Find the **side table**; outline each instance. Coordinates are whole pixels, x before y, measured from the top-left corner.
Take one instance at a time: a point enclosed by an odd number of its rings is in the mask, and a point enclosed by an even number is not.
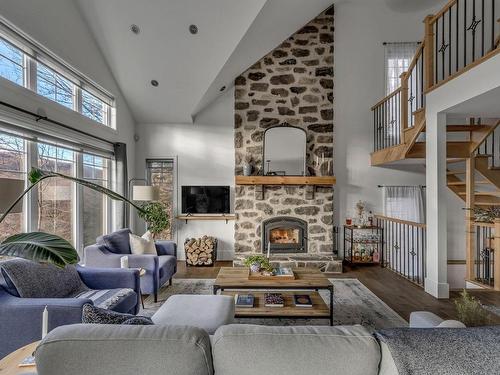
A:
[[[3,375],[36,375],[36,366],[19,367],[19,365],[26,357],[31,356],[36,349],[40,341],[38,341],[20,348],[3,358],[0,362],[0,373]]]

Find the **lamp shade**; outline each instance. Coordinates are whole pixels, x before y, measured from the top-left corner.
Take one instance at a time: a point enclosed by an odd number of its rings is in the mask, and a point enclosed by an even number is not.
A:
[[[25,186],[24,180],[4,178],[0,178],[0,215],[6,212],[12,203],[23,193]],[[23,201],[21,200],[9,213],[22,213],[23,209]]]
[[[133,186],[132,197],[133,200],[138,201],[158,201],[159,199],[159,191],[158,187],[153,186],[149,186],[135,185],[137,186]]]

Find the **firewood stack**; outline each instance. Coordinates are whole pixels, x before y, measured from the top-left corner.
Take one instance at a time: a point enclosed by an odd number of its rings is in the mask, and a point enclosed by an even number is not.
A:
[[[186,257],[186,264],[189,266],[213,266],[216,260],[217,254],[217,239],[213,237],[207,236],[206,235],[198,239],[193,238],[189,238],[185,240],[184,246]]]

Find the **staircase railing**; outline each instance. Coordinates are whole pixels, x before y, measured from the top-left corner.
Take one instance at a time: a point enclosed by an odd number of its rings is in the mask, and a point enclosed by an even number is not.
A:
[[[424,286],[426,271],[426,224],[419,223],[392,218],[380,215],[375,215],[377,226],[383,228],[384,237],[383,252],[384,266],[410,281],[420,286]]]
[[[500,262],[495,261],[495,249],[500,249],[500,220],[498,219],[493,223],[474,222],[475,234],[475,244],[468,255],[467,264],[467,278],[468,280],[500,291]]]
[[[490,169],[491,168],[500,168],[500,128],[498,125],[494,130],[483,142],[478,148],[476,154],[479,156],[487,156]]]
[[[401,75],[401,86],[372,107],[373,115],[374,152],[399,145],[404,143],[404,131],[415,126],[413,112],[425,107],[425,97],[427,93],[451,80],[471,68],[481,63],[500,52],[500,0],[451,0],[437,14],[427,16],[424,21],[425,27],[425,36],[406,72]]]
[[[497,21],[500,14],[500,0],[452,0],[440,11],[436,15],[426,18],[426,40],[433,38],[433,47],[429,51],[430,56],[428,61],[429,77],[426,89],[431,90],[449,81],[473,66],[478,64],[500,52],[496,41],[499,35],[500,26]]]

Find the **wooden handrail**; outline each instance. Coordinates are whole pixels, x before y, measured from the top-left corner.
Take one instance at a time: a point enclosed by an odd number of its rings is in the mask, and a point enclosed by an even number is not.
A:
[[[394,91],[375,104],[371,109],[372,111],[374,110],[381,105],[395,96],[400,92],[401,92],[401,87],[400,87]]]
[[[403,224],[416,227],[422,228],[426,228],[426,224],[424,223],[420,223],[394,218],[389,217],[377,214],[373,216],[374,217],[381,220],[388,221],[396,223]]]
[[[425,47],[425,40],[426,39],[422,40],[417,50],[413,59],[409,65],[408,69],[407,70],[407,74],[410,75],[413,70],[418,62],[418,60],[422,55],[423,51]]]
[[[431,23],[435,23],[439,18],[454,6],[457,2],[457,0],[450,0],[440,11],[435,14],[431,20]]]
[[[495,224],[494,223],[480,222],[473,222],[472,225],[476,227],[482,227],[491,228],[495,228]]]

